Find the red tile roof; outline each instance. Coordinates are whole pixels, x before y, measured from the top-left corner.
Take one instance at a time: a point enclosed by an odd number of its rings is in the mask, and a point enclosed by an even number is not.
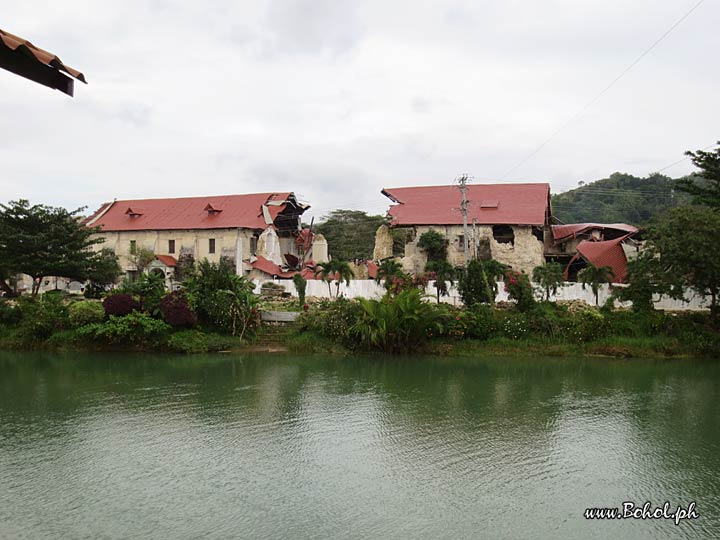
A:
[[[468,223],[472,224],[473,220],[482,225],[504,224],[517,225],[544,225],[548,219],[550,210],[549,204],[550,186],[546,183],[530,183],[526,184],[469,184],[467,193],[468,205]],[[389,213],[393,225],[462,225],[463,217],[460,211],[461,201],[461,194],[457,186],[443,185],[383,189],[382,193],[398,204],[390,207]]]
[[[25,39],[0,29],[0,66],[10,71],[44,85],[60,90],[69,95],[73,96],[73,80],[59,72],[64,72],[86,84],[87,82],[84,75],[80,72],[66,65],[54,54],[37,47]]]
[[[289,271],[285,271],[278,265],[262,256],[258,256],[256,260],[249,264],[252,268],[263,272],[272,276],[277,276],[278,278],[289,279],[299,272],[293,270]],[[310,260],[303,269],[299,273],[306,279],[318,279],[312,269],[307,266],[313,264]]]
[[[163,263],[166,267],[175,267],[177,264],[177,260],[173,257],[169,255],[156,255],[156,259]]]
[[[95,213],[85,220],[87,226],[100,226],[103,231],[123,231],[238,228],[265,229],[268,225],[263,215],[263,205],[267,205],[269,216],[273,221],[287,204],[297,204],[293,193],[267,193],[235,195],[159,199],[131,200],[121,200],[103,204]]]
[[[609,266],[613,270],[614,274],[613,283],[623,283],[627,274],[627,259],[621,243],[631,235],[627,235],[613,240],[603,241],[583,241],[578,245],[577,250],[581,257],[588,262],[597,267]]]
[[[634,226],[622,223],[605,224],[597,223],[577,223],[579,224],[555,225],[552,226],[552,230],[553,238],[556,243],[589,231],[596,230],[614,230],[626,234],[633,233],[637,233],[638,229]]]

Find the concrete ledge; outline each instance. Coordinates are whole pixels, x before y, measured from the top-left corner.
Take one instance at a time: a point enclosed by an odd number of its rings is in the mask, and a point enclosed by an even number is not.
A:
[[[269,311],[261,310],[261,320],[269,322],[293,322],[302,314],[299,312],[270,311]]]

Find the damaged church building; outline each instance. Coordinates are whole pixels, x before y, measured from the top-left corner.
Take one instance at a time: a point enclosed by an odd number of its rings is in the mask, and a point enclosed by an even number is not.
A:
[[[85,220],[85,225],[100,228],[104,242],[96,245],[96,249],[109,248],[118,256],[121,269],[132,279],[138,272],[133,256],[141,250],[150,250],[156,257],[147,268],[152,272],[163,273],[171,286],[179,258],[197,261],[204,259],[214,262],[226,257],[236,267],[236,274],[251,278],[268,279],[280,274],[302,272],[310,263],[327,261],[327,244],[323,236],[301,228],[301,216],[310,206],[299,202],[293,192],[197,197],[132,200],[117,200],[104,204],[92,215]]]
[[[529,183],[525,184],[467,184],[467,223],[469,259],[494,259],[515,269],[529,273],[545,261],[545,238],[551,222],[550,187],[548,183]],[[437,231],[447,239],[448,261],[454,266],[464,266],[465,229],[463,225],[462,198],[457,185],[386,188],[381,192],[394,203],[389,210],[390,228],[383,226],[377,231],[374,255],[375,261],[398,255],[405,272],[416,274],[423,272],[428,258],[417,244],[422,234],[430,230]],[[405,246],[398,251],[398,235]]]
[[[587,223],[562,225],[553,217],[549,183],[525,183],[521,184],[470,184],[466,186],[467,213],[468,259],[494,259],[516,270],[531,275],[534,268],[550,260],[563,264],[567,281],[574,281],[579,270],[589,264],[612,267],[615,282],[622,283],[625,277],[627,261],[635,257],[640,247],[637,237],[639,230],[631,225]],[[463,224],[462,195],[457,185],[386,188],[381,192],[392,201],[388,214],[390,226],[381,226],[376,233],[373,259],[377,261],[393,257],[402,262],[403,272],[418,274],[424,272],[427,256],[417,244],[423,233],[432,230],[440,233],[447,241],[448,263],[461,268],[465,263],[465,228]]]

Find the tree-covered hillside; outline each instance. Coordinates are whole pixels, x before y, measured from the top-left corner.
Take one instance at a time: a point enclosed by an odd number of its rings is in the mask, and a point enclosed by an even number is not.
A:
[[[660,174],[655,174],[642,178],[623,173],[614,173],[608,178],[599,180],[553,196],[552,203],[554,216],[564,223],[597,222],[605,223],[622,222],[640,226],[645,225],[657,214],[665,210],[690,202],[690,196],[675,189],[677,180]]]

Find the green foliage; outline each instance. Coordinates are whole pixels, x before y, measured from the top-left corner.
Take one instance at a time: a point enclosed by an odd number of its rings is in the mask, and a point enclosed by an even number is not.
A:
[[[581,187],[551,196],[554,215],[565,223],[599,222],[604,223],[629,223],[639,225],[646,225],[657,215],[669,209],[689,202],[690,196],[675,191],[675,180],[657,173],[644,178],[637,177],[623,173],[614,173],[608,178],[589,183]]]
[[[650,256],[655,257],[669,295],[675,298],[683,298],[686,287],[694,289],[698,294],[711,297],[711,309],[716,314],[718,310],[718,297],[720,293],[720,243],[716,239],[720,226],[720,212],[707,206],[690,206],[675,209],[662,216],[649,230],[646,248]]]
[[[87,276],[88,283],[86,287],[84,295],[88,298],[99,298],[108,291],[111,286],[114,285],[122,273],[117,257],[112,249],[103,248],[91,258]]]
[[[36,295],[43,278],[47,276],[65,277],[82,281],[86,279],[95,259],[95,254],[90,248],[104,240],[90,237],[99,229],[87,227],[79,221],[78,216],[82,209],[72,211],[43,205],[31,205],[27,200],[19,200],[0,205],[0,273],[5,275],[23,273],[33,277],[32,295]],[[8,284],[3,279],[5,291]]]
[[[192,354],[223,351],[231,349],[236,344],[231,337],[208,333],[197,330],[182,330],[171,334],[167,341],[166,346],[170,351],[188,354]]]
[[[150,249],[142,247],[136,247],[135,250],[131,249],[127,255],[128,259],[136,268],[138,274],[143,274],[148,265],[155,260],[155,253]]]
[[[448,283],[452,286],[454,284],[455,274],[455,270],[450,263],[445,260],[431,260],[426,263],[425,271],[429,279],[435,280],[436,298],[438,305],[440,302],[440,296],[449,296]]]
[[[380,261],[375,280],[377,284],[383,281],[383,285],[386,290],[389,290],[392,284],[393,278],[403,276],[402,265],[394,259],[389,258]]]
[[[6,300],[0,298],[0,326],[12,326],[17,324],[21,319],[22,315],[21,310],[17,308],[12,304]]]
[[[411,289],[394,296],[388,294],[380,300],[368,299],[359,299],[363,310],[362,315],[349,330],[356,337],[360,346],[367,349],[374,349],[392,353],[410,352],[421,347],[433,330],[440,329],[440,312],[432,305],[424,301],[422,293],[416,289]]]
[[[428,261],[445,261],[447,258],[447,248],[448,240],[440,233],[431,229],[421,235],[416,245],[426,253]]]
[[[292,279],[296,289],[298,293],[298,301],[301,308],[302,308],[305,302],[306,291],[307,285],[307,280],[300,274],[296,272]]]
[[[315,230],[326,238],[332,258],[336,260],[345,261],[356,259],[370,259],[373,255],[375,234],[379,226],[385,224],[386,220],[383,216],[375,215],[369,215],[363,211],[338,209],[324,217],[324,221],[316,226]]]
[[[362,308],[359,302],[341,297],[334,301],[322,301],[311,306],[309,310],[301,315],[298,324],[300,332],[312,332],[344,344],[352,349],[356,344],[350,333],[350,328],[357,320],[362,312]]]
[[[535,302],[534,296],[531,284],[528,276],[524,273],[511,270],[507,270],[504,278],[505,289],[510,299],[515,301],[517,308],[521,311],[528,311],[534,306]]]
[[[632,310],[642,312],[654,310],[653,295],[667,292],[665,285],[666,280],[661,271],[658,258],[654,257],[651,251],[643,250],[636,259],[629,261],[627,267],[626,286],[616,288],[613,292],[613,297],[625,302],[632,302]]]
[[[67,328],[69,323],[67,308],[61,296],[52,294],[44,294],[37,297],[21,297],[17,299],[17,307],[22,315],[19,324],[19,336],[26,341],[41,341],[48,338],[53,333]]]
[[[259,299],[254,293],[254,283],[236,274],[234,266],[229,261],[222,259],[217,263],[212,263],[204,259],[198,265],[196,273],[185,282],[185,290],[191,306],[202,323],[218,330],[242,337],[254,333],[260,325]]]
[[[162,321],[156,319],[145,313],[134,311],[128,315],[122,316],[110,316],[106,322],[90,324],[78,329],[78,334],[96,340],[112,344],[146,345],[154,342],[170,330],[170,326]]]
[[[319,276],[324,281],[328,284],[328,290],[332,296],[331,284],[334,279],[336,282],[336,299],[339,295],[339,288],[342,281],[349,285],[351,280],[354,276],[354,273],[347,262],[342,260],[333,260],[319,264],[315,268],[315,276]]]
[[[182,250],[177,260],[177,264],[175,268],[175,277],[177,281],[182,282],[192,277],[195,271],[195,259],[193,253],[190,251]]]
[[[100,301],[87,300],[71,303],[68,308],[70,326],[75,329],[85,325],[95,323],[99,323],[103,321],[105,317],[105,309]]]
[[[699,150],[695,152],[689,151],[685,154],[690,156],[694,165],[701,169],[696,175],[679,180],[677,184],[678,189],[693,196],[693,203],[700,205],[707,205],[716,209],[720,209],[720,147],[710,152]]]
[[[533,269],[533,280],[541,286],[545,294],[545,300],[549,301],[551,294],[556,294],[559,287],[563,286],[564,280],[564,270],[561,264],[554,262],[547,262]]]
[[[146,273],[140,275],[136,280],[125,280],[121,286],[117,289],[118,293],[129,294],[140,301],[142,308],[157,318],[160,314],[160,302],[165,295],[166,291],[165,284],[165,279],[162,275],[155,273]]]
[[[495,296],[483,262],[478,260],[471,260],[463,273],[462,273],[458,282],[458,289],[465,306],[471,307],[480,304],[490,304],[494,303]]]
[[[586,267],[579,271],[577,276],[578,281],[582,283],[582,288],[584,289],[589,285],[595,297],[595,305],[598,306],[599,302],[599,290],[601,285],[604,284],[611,283],[614,276],[613,270],[609,266],[597,267],[589,263]]]

